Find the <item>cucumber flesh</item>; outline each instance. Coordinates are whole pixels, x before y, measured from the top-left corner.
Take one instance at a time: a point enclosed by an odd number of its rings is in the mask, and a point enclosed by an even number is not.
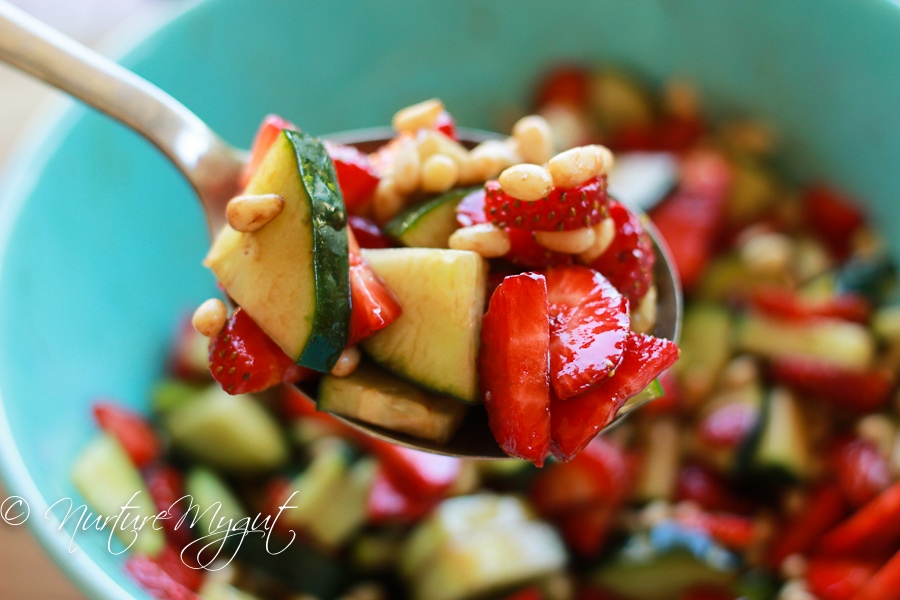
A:
[[[309,524],[309,531],[313,538],[326,549],[337,549],[351,538],[365,523],[367,515],[368,497],[376,473],[377,463],[374,458],[362,458],[353,464],[340,482],[334,495]]]
[[[166,541],[160,523],[155,525],[153,519],[158,513],[139,471],[134,465],[119,442],[109,434],[103,433],[93,440],[78,456],[72,468],[71,477],[74,484],[86,501],[91,510],[97,518],[107,519],[122,513],[124,521],[120,523],[109,522],[104,528],[108,535],[109,527],[115,527],[115,532],[119,539],[134,552],[154,556],[163,551]],[[135,518],[146,521],[145,526],[140,526],[135,537],[133,529],[127,525]],[[67,520],[66,514],[60,512],[71,508],[62,502],[59,509],[52,511],[62,520]],[[77,505],[73,503],[67,523],[73,523],[82,513],[73,509]],[[86,511],[83,527],[89,527],[88,519],[93,519]],[[123,513],[123,509],[126,505],[132,508]]]
[[[337,437],[327,437],[316,442],[312,448],[312,458],[305,470],[296,477],[290,489],[296,492],[286,505],[290,506],[283,511],[282,520],[291,527],[307,528],[318,519],[321,512],[331,503],[335,501],[342,481],[346,474],[351,460],[351,452],[347,444]]]
[[[772,476],[795,481],[802,481],[808,477],[812,469],[812,455],[806,421],[798,401],[787,388],[776,387],[769,392],[764,412],[764,419],[752,460],[752,468],[767,478]]]
[[[465,405],[449,397],[432,394],[373,365],[362,362],[350,376],[341,378],[330,375],[324,376],[320,383],[317,404],[319,410],[353,418],[394,431],[443,444],[451,439],[461,424],[467,410]]]
[[[224,533],[235,524],[248,516],[243,506],[223,480],[211,470],[201,467],[195,467],[188,472],[185,478],[185,490],[191,503],[187,512],[184,526],[191,524],[198,532],[200,536],[214,535]]]
[[[448,248],[448,238],[458,227],[456,220],[456,207],[465,196],[478,188],[461,188],[452,190],[439,196],[408,208],[386,224],[383,231],[406,247]]]
[[[661,383],[658,378],[655,379],[642,390],[630,398],[625,402],[620,410],[626,412],[653,400],[663,397],[665,394]]]

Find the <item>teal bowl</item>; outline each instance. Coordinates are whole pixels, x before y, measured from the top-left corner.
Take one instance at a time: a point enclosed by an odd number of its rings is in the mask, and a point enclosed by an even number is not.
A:
[[[441,97],[463,125],[490,128],[499,109],[524,99],[539,69],[562,59],[585,59],[617,63],[656,80],[675,73],[695,82],[716,113],[758,115],[779,128],[786,146],[790,172],[801,178],[825,178],[865,199],[872,216],[887,232],[900,231],[900,180],[895,170],[900,144],[900,6],[888,0],[752,2],[741,0],[458,0],[425,3],[411,0],[335,2],[312,1],[211,0],[191,5],[133,47],[121,62],[175,95],[229,141],[246,146],[263,114],[280,112],[314,134],[385,124],[397,107],[433,96]],[[107,118],[74,103],[42,124],[4,183],[0,200],[0,468],[9,494],[26,499],[31,509],[28,524],[55,560],[90,598],[146,598],[122,573],[122,558],[109,550],[105,533],[76,532],[73,518],[63,526],[59,500],[78,497],[67,475],[72,459],[95,433],[88,407],[98,397],[114,397],[140,410],[160,370],[175,320],[214,292],[214,280],[200,265],[208,239],[201,212],[186,182],[148,143]],[[888,236],[894,256],[900,259],[900,236]]]

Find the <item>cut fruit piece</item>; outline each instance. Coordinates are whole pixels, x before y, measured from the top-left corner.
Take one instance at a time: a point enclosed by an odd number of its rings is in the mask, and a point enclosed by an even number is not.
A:
[[[483,317],[479,363],[480,384],[491,431],[502,449],[511,456],[528,460],[541,467],[550,450],[550,387],[549,364],[550,334],[546,278],[536,272],[507,276],[492,294],[488,311]]]
[[[644,228],[640,217],[630,211],[619,202],[610,201],[609,216],[615,224],[615,236],[606,250],[588,265],[599,271],[636,307],[644,297],[652,284],[654,266],[656,257],[652,240]]]
[[[551,399],[551,451],[559,460],[571,460],[604,427],[610,423],[626,400],[643,390],[664,370],[669,367],[677,360],[679,352],[677,346],[672,341],[643,334],[631,334],[622,359],[615,373],[598,386],[589,391],[567,400]]]
[[[753,468],[766,476],[784,477],[791,481],[803,481],[811,475],[813,466],[813,455],[808,430],[808,425],[798,401],[790,391],[784,388],[776,387],[769,394],[764,411],[764,421],[752,458]]]
[[[452,190],[425,202],[414,206],[406,210],[386,224],[384,229],[387,234],[405,246],[412,247],[447,248],[450,235],[458,228],[456,220],[456,208],[464,197],[479,188],[462,188]]]
[[[92,441],[81,453],[74,464],[71,474],[73,482],[96,515],[106,517],[120,514],[125,506],[130,506],[128,519],[137,519],[136,523],[140,524],[142,519],[146,519],[146,525],[154,525],[157,512],[140,474],[119,442],[111,434],[103,433]],[[162,552],[166,544],[163,530],[154,526],[141,527],[136,532],[126,528],[124,520],[120,527],[115,527],[115,534],[136,553],[155,556]],[[64,503],[55,512],[56,503],[46,513],[54,512],[63,522],[68,518],[60,512],[68,506]],[[73,508],[70,514],[79,512]]]
[[[327,375],[321,379],[317,403],[320,410],[353,418],[394,431],[443,444],[450,440],[461,423],[467,407],[451,398],[431,394],[370,364],[362,363],[351,375],[341,378]]]
[[[374,361],[404,378],[432,391],[474,404],[480,402],[477,379],[477,357],[482,315],[484,309],[487,268],[485,261],[476,253],[470,251],[416,248],[362,250],[362,256],[395,294],[403,308],[403,314],[389,326],[363,342],[361,347]]]
[[[281,214],[257,232],[239,233],[226,224],[216,238],[204,262],[214,273],[228,294],[291,359],[306,367],[321,371],[330,371],[346,344],[350,309],[346,216],[332,163],[320,141],[304,134],[285,130],[279,135],[246,189],[245,194],[276,194],[284,198],[284,208]]]
[[[350,286],[352,302],[348,346],[353,345],[372,336],[376,332],[388,326],[400,316],[402,309],[395,295],[385,283],[372,269],[362,256],[354,233],[348,228]]]
[[[611,374],[621,361],[630,329],[628,302],[605,277],[595,270],[585,267],[573,266],[549,269],[546,274],[550,330],[550,362],[551,384],[557,397],[564,400],[597,386]]]

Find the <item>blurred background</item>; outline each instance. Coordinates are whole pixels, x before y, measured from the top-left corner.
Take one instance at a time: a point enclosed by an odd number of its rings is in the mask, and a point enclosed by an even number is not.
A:
[[[10,4],[18,7],[54,27],[92,47],[108,52],[110,35],[116,39],[115,32],[139,26],[142,21],[182,2],[175,0],[10,0]],[[26,526],[13,527],[0,522],[0,598],[11,600],[83,600],[84,598],[42,551]],[[36,80],[27,77],[0,63],[0,173],[4,173],[15,158],[15,148],[22,142],[40,114],[48,105],[59,101],[62,95]],[[0,481],[0,499],[6,498],[7,494]],[[116,44],[128,42],[117,37]]]

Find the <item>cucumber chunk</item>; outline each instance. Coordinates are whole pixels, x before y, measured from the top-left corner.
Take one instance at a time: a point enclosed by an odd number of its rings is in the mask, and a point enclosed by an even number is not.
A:
[[[122,513],[122,522],[109,521],[104,528],[108,535],[108,528],[115,527],[115,535],[134,552],[155,556],[163,550],[166,542],[160,523],[156,524],[153,519],[158,513],[139,471],[134,465],[119,442],[111,435],[104,433],[93,440],[80,454],[73,465],[71,475],[73,483],[85,499],[91,510],[99,519],[107,519]],[[76,503],[70,507],[62,502],[54,512],[61,520],[76,521],[82,513],[75,509]],[[88,527],[88,519],[93,519],[86,511],[84,526]],[[71,516],[67,517],[61,510],[67,510]],[[131,507],[123,513],[125,505]],[[137,527],[130,527],[133,522]]]
[[[383,231],[406,247],[448,248],[448,238],[458,227],[456,220],[456,207],[465,196],[478,188],[460,188],[451,191],[411,207],[401,213],[385,225]]]
[[[284,433],[275,419],[252,395],[230,395],[216,385],[211,385],[198,395],[167,412],[162,417],[163,428],[168,434],[174,449],[208,466],[225,472],[238,473],[253,473],[270,471],[278,468],[287,462],[289,449]]]
[[[330,375],[323,377],[320,383],[317,403],[318,409],[356,419],[419,438],[433,441],[440,444],[448,442],[453,436],[464,418],[467,407],[451,398],[430,393],[391,374],[373,365],[363,362],[350,376],[341,378]]]
[[[191,524],[198,532],[201,537],[218,534],[225,534],[230,527],[248,516],[246,511],[241,503],[221,478],[207,468],[195,467],[188,472],[185,478],[185,490],[191,502],[190,506],[187,512],[184,526]]]
[[[337,549],[350,539],[366,522],[369,493],[376,473],[377,463],[374,458],[362,458],[353,464],[339,483],[334,496],[330,500],[309,524],[309,532],[317,542],[327,549]]]
[[[476,253],[467,251],[421,248],[363,250],[364,257],[396,295],[403,309],[402,315],[390,325],[362,343],[363,350],[376,362],[404,378],[435,392],[453,397],[467,403],[481,403],[477,380],[477,356],[482,316],[485,306],[486,262]]]
[[[282,520],[291,527],[305,528],[320,518],[320,514],[337,496],[341,483],[347,472],[352,456],[351,451],[347,444],[337,437],[326,437],[316,442],[311,448],[312,457],[306,468],[293,480],[290,490],[296,492],[287,504],[288,506],[282,514]]]
[[[752,459],[752,467],[767,479],[775,477],[792,481],[801,481],[807,478],[812,470],[812,452],[805,419],[798,401],[788,389],[777,387],[770,391],[766,401],[763,424]]]

